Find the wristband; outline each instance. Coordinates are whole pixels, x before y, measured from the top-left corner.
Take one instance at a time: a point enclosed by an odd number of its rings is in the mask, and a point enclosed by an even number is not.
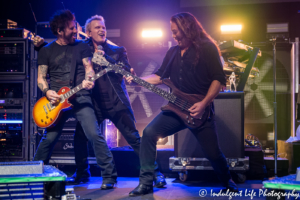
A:
[[[42,91],[44,94],[45,96],[46,94],[49,89],[50,88],[46,88]]]

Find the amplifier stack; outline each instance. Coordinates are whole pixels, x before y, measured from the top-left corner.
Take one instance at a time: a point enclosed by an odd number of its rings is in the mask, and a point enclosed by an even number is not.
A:
[[[32,97],[34,97],[33,88],[36,88],[32,85],[37,81],[31,74],[32,72],[31,67],[35,63],[33,60],[32,47],[31,42],[23,38],[24,34],[29,32],[25,29],[0,29],[0,161],[27,161],[30,157],[29,149],[30,145],[30,137],[33,132],[33,124],[31,120],[32,119],[30,110]],[[33,67],[35,70],[36,66]]]

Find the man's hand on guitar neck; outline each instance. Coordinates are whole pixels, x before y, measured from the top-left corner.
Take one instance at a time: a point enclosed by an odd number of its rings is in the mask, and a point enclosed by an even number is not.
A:
[[[89,90],[93,88],[94,87],[94,83],[95,82],[91,81],[92,76],[93,78],[94,73],[92,72],[90,72],[87,76],[87,80],[83,80],[82,85],[83,88],[87,90]]]
[[[55,104],[55,103],[59,102],[60,98],[60,97],[56,92],[52,90],[48,90],[46,93],[46,97],[47,97],[51,104]]]
[[[87,90],[89,90],[93,88],[94,86],[94,82],[86,80],[83,80],[82,85],[83,88]]]
[[[123,77],[126,81],[127,82],[129,83],[127,84],[131,84],[133,80],[133,77],[132,76],[128,76],[128,77],[123,76]],[[133,68],[130,68],[130,71],[132,75],[137,76]]]

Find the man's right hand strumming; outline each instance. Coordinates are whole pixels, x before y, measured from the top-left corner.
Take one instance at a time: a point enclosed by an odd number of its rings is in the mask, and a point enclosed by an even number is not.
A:
[[[56,103],[60,100],[60,96],[54,91],[52,90],[48,90],[46,93],[46,97],[47,97],[51,104],[55,104]]]

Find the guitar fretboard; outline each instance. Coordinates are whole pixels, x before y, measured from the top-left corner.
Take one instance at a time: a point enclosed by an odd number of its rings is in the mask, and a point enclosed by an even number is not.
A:
[[[83,89],[83,88],[82,84],[80,84],[78,85],[70,90],[70,91],[62,95],[63,96],[63,100],[67,99],[79,91]],[[102,76],[107,73],[107,71],[109,70],[105,69],[103,70],[102,70],[98,73],[94,75],[91,79],[93,81],[94,81]]]
[[[133,81],[142,86],[155,93],[169,101],[173,103],[175,102],[176,98],[176,96],[154,85],[149,83],[138,77],[133,75],[129,72],[125,71],[122,67],[118,65],[108,64],[108,66],[106,67],[110,68],[117,73],[121,74],[127,77],[127,76],[131,76],[133,77]]]

